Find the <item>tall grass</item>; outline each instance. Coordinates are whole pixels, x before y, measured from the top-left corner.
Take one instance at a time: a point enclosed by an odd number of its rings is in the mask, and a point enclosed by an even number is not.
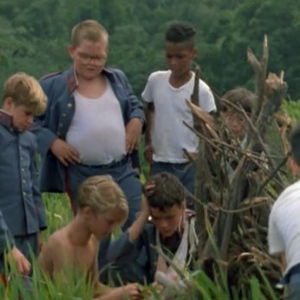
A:
[[[33,264],[34,273],[30,292],[26,291],[22,280],[17,274],[13,266],[11,273],[15,275],[9,279],[9,288],[0,287],[0,299],[11,300],[17,300],[20,295],[23,300],[85,300],[92,299],[92,292],[90,287],[86,283],[84,274],[75,272],[70,270],[67,283],[63,280],[60,282],[53,283],[43,276],[36,265],[36,260]],[[177,293],[177,299],[214,300],[218,299],[231,300],[241,299],[248,300],[262,300],[266,299],[262,294],[260,284],[256,278],[249,278],[249,283],[247,283],[248,290],[243,297],[228,293],[225,283],[215,284],[201,271],[197,271],[191,275],[192,286],[187,293]],[[43,196],[47,212],[48,224],[48,229],[42,234],[45,242],[51,233],[68,223],[72,218],[70,203],[66,195],[44,194]],[[270,285],[270,295],[274,294]],[[266,279],[263,285],[269,285]],[[153,298],[160,299],[158,294]],[[270,300],[278,300],[275,296]]]

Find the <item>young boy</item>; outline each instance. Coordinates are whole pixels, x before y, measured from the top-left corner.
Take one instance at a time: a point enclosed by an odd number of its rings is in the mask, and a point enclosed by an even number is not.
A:
[[[48,75],[39,81],[48,97],[49,104],[44,115],[36,121],[34,130],[39,142],[39,150],[42,156],[41,181],[41,190],[47,192],[63,192],[67,191],[71,199],[74,214],[77,209],[77,191],[80,184],[88,177],[98,175],[111,175],[118,183],[123,190],[129,203],[129,216],[124,225],[125,229],[135,220],[135,214],[140,210],[141,194],[141,185],[138,178],[138,174],[133,170],[130,160],[130,154],[137,148],[144,121],[143,108],[135,95],[126,77],[122,71],[106,67],[108,51],[108,33],[96,20],[86,20],[76,25],[72,30],[71,43],[69,47],[69,54],[74,63],[72,67],[66,71]]]
[[[176,274],[173,269],[152,247],[152,245],[159,247],[176,265],[179,269],[184,270],[189,266],[197,244],[197,239],[194,228],[194,222],[195,220],[193,212],[185,210],[185,193],[184,188],[178,179],[170,173],[163,172],[150,177],[145,185],[144,194],[141,211],[137,219],[129,229],[118,239],[111,244],[108,251],[107,256],[108,261],[112,263],[111,270],[112,277],[118,285],[118,278],[123,282],[128,282],[153,283],[155,279],[155,275],[158,270],[168,275],[172,280]],[[151,222],[147,221],[151,215]]]
[[[124,194],[117,184],[113,180],[110,176],[93,176],[85,180],[79,188],[78,195],[78,212],[73,221],[61,229],[52,234],[47,243],[43,247],[39,257],[39,265],[46,274],[53,280],[66,280],[69,274],[74,274],[77,270],[85,275],[89,283],[95,287],[95,298],[98,293],[99,300],[110,299],[126,299],[126,296],[132,299],[139,299],[140,293],[136,285],[127,285],[126,287],[117,289],[110,289],[99,283],[98,278],[97,258],[99,243],[104,238],[110,234],[116,227],[122,225],[126,220],[128,213],[128,205]]]
[[[242,113],[229,106],[224,104],[222,109],[226,124],[229,130],[233,135],[239,142],[242,149],[246,148],[248,125],[247,127],[247,122],[244,117]],[[238,87],[227,92],[223,95],[222,99],[225,99],[235,105],[239,107],[241,106],[245,111],[250,119],[254,107],[256,95],[247,89]]]
[[[145,157],[151,166],[151,174],[153,175],[163,171],[169,172],[179,178],[182,183],[189,192],[194,193],[195,164],[189,162],[189,159],[184,155],[183,148],[192,153],[196,153],[198,145],[199,139],[192,131],[183,124],[183,120],[193,127],[193,116],[191,110],[184,101],[189,100],[193,91],[195,74],[191,70],[192,62],[196,55],[195,42],[195,29],[189,25],[181,23],[171,25],[166,31],[165,36],[165,59],[169,70],[165,71],[158,71],[153,73],[149,76],[147,84],[142,94],[142,97],[146,103],[146,120],[147,124],[145,140]],[[215,101],[210,89],[206,83],[199,79],[199,106],[208,113],[210,113],[216,110]]]
[[[299,216],[300,210],[300,203],[299,199],[300,187],[300,180],[285,189],[273,205],[269,219],[269,228],[268,232],[269,250],[271,254],[281,255],[282,267],[284,275],[281,283],[288,285],[288,300],[296,300],[300,299],[300,220]],[[291,150],[291,157],[289,163],[294,174],[299,175],[300,173],[300,122],[294,126],[289,139]]]
[[[14,252],[17,247],[30,262],[31,251],[34,256],[38,256],[39,246],[39,231],[46,229],[46,220],[44,207],[38,185],[38,177],[36,165],[36,158],[37,142],[35,136],[28,130],[32,124],[34,116],[41,114],[45,110],[47,103],[47,98],[39,84],[34,78],[23,73],[17,73],[9,78],[4,84],[3,95],[3,109],[0,113],[0,197],[0,207],[7,229],[4,224],[5,234],[15,245]],[[21,265],[25,264],[26,273],[28,273],[28,262],[25,263],[24,258],[19,255]],[[4,256],[0,257],[0,268],[3,272],[4,266]],[[23,268],[18,266],[19,270]]]

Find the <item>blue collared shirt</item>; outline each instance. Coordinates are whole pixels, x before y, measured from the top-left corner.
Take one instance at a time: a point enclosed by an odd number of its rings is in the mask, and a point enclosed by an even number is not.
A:
[[[36,233],[46,228],[46,220],[45,211],[38,185],[38,176],[36,162],[37,145],[36,138],[31,132],[27,131],[21,133],[17,132],[11,127],[4,126],[0,124],[0,209],[3,215],[6,224],[13,236],[21,236]]]
[[[32,131],[37,136],[38,142],[38,150],[42,157],[41,178],[41,191],[46,192],[65,192],[65,171],[63,166],[49,150],[54,140],[59,138],[64,140],[68,131],[73,117],[75,113],[75,100],[73,94],[78,85],[73,66],[66,71],[46,76],[39,81],[48,98],[48,105],[45,113],[35,120],[35,125]],[[103,72],[109,81],[116,96],[119,101],[123,116],[124,122],[124,126],[133,118],[140,118],[145,124],[145,118],[142,104],[134,94],[125,74],[121,70],[110,68],[105,68]]]

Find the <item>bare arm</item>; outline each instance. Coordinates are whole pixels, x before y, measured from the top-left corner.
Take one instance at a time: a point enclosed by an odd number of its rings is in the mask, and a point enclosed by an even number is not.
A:
[[[54,266],[55,246],[54,248],[53,244],[51,240],[49,240],[48,243],[44,244],[38,258],[38,264],[39,268],[43,271],[43,273],[47,275],[51,278],[53,278]]]
[[[95,287],[94,299],[103,299],[100,297],[105,295],[112,290],[112,289],[98,281],[99,275],[98,267],[97,262],[97,255],[95,255],[95,258],[90,272],[91,276],[91,281],[94,285]],[[98,253],[98,251],[95,252]]]
[[[136,220],[129,229],[128,231],[129,237],[130,242],[135,242],[139,237],[144,227],[148,220],[149,214],[149,208],[146,197],[145,196],[143,192],[142,196],[141,211],[137,219]]]
[[[285,253],[281,253],[280,257],[281,263],[282,273],[284,273],[287,267],[286,258]]]
[[[139,300],[143,298],[140,290],[137,284],[129,284],[125,286],[117,288],[111,289],[111,291],[99,297],[94,297],[93,300]]]
[[[154,112],[155,114],[154,106],[153,102],[149,102],[151,103],[147,103],[146,106],[145,111],[146,121],[147,127],[146,125],[145,139],[146,145],[149,144],[151,144],[152,140],[151,136],[151,132],[153,127],[154,121]]]

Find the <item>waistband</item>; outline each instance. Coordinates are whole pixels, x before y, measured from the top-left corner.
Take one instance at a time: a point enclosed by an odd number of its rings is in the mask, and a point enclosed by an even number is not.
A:
[[[100,170],[107,169],[112,169],[117,168],[123,166],[128,163],[128,157],[126,156],[122,158],[122,159],[118,161],[114,161],[108,164],[102,165],[93,165],[81,164],[79,163],[78,165],[86,168],[97,169],[102,169]]]

